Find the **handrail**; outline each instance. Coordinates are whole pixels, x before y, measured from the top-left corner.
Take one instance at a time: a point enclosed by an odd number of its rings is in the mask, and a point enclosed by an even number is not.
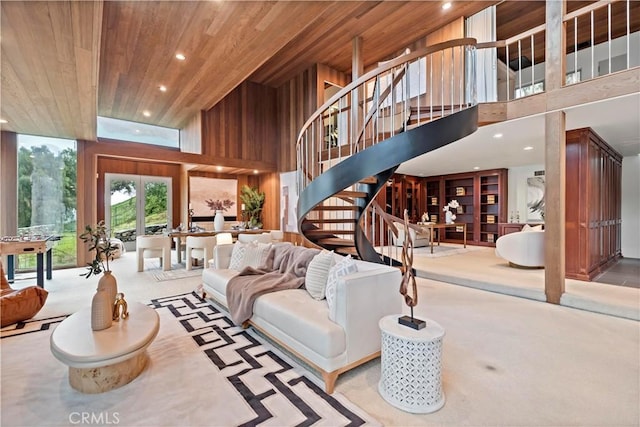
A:
[[[384,63],[383,65],[374,69],[363,75],[343,88],[333,96],[312,114],[308,120],[303,125],[299,135],[297,144],[299,144],[305,130],[325,111],[338,100],[351,92],[373,77],[404,63],[412,60],[447,48],[456,47],[467,45],[475,45],[477,42],[475,38],[461,38],[440,43],[423,48],[406,55],[404,55]]]

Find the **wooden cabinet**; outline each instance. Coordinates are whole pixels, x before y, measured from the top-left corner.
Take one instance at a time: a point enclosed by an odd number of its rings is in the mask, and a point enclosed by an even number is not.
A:
[[[622,156],[614,150],[590,128],[584,128],[566,132],[566,263],[565,267],[566,277],[582,280],[591,280],[621,256],[621,184]]]

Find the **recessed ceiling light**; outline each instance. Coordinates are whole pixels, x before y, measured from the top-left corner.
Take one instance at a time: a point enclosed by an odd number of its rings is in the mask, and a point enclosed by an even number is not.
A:
[[[447,2],[443,4],[442,7],[443,10],[447,10],[450,9],[452,5],[451,2]]]
[[[0,119],[0,124],[4,124],[8,123],[8,121],[4,119]]]
[[[533,150],[534,147],[530,146],[527,146],[522,149],[526,151]]]
[[[151,115],[151,113],[149,111],[145,110],[144,112],[143,110],[143,115],[146,117],[150,117]]]
[[[175,55],[176,59],[183,61],[186,59],[185,55],[181,53],[178,53]]]
[[[473,170],[478,170],[481,168],[479,166],[475,166],[474,165]]]
[[[253,172],[254,174],[258,174],[258,170],[254,170]]]
[[[217,166],[217,171],[222,171],[223,169],[223,167],[221,166]]]
[[[167,91],[167,87],[163,85],[160,85],[159,88],[160,91],[165,92]]]
[[[140,133],[140,130],[139,129],[135,129],[135,133]]]
[[[503,137],[503,134],[501,133],[497,133],[493,135],[493,139],[494,138],[498,139]]]

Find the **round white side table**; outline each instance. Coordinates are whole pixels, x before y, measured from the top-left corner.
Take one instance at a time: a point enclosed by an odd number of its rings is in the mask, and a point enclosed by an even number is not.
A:
[[[72,388],[84,393],[100,393],[120,387],[132,381],[143,371],[148,359],[146,350],[158,333],[159,327],[159,318],[156,310],[137,302],[128,303],[129,318],[114,322],[110,328],[94,332],[91,327],[91,307],[85,308],[71,315],[57,326],[51,335],[50,342],[51,351],[56,358],[69,367],[69,382]]]
[[[444,335],[444,329],[434,321],[425,318],[426,327],[420,330],[416,330],[399,324],[397,319],[402,316],[398,314],[384,317],[379,321],[382,337],[381,360],[381,378],[378,386],[380,395],[390,404],[400,409],[414,413],[428,413],[436,411],[444,405],[445,397],[442,388],[441,369],[442,342]]]

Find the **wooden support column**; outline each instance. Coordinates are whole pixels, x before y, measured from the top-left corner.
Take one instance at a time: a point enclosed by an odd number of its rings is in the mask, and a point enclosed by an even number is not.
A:
[[[563,111],[546,113],[545,120],[545,237],[544,241],[545,247],[545,291],[547,302],[559,304],[561,296],[565,291],[565,219],[566,197],[566,140],[565,115]]]
[[[565,196],[566,176],[566,127],[564,111],[547,112],[545,118],[545,272],[545,291],[547,302],[559,304],[562,295],[565,291],[565,210],[566,200]],[[545,86],[548,93],[562,88],[565,76],[564,54],[565,50],[565,36],[564,25],[562,21],[566,6],[564,1],[546,1],[546,21]],[[550,110],[548,105],[546,111]]]

